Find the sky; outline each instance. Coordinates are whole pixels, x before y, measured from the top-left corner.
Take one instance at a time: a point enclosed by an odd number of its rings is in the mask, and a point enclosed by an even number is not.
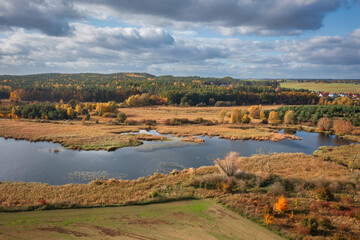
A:
[[[19,75],[41,73],[73,73],[92,72],[103,73],[126,72],[145,72],[156,75],[252,78],[321,78],[360,79],[360,0],[172,0],[30,0],[0,0],[0,74]]]

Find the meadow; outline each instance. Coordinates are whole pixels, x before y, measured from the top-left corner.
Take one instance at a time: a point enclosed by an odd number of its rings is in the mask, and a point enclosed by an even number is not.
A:
[[[19,238],[26,235],[28,239],[62,239],[66,238],[97,239],[119,238],[124,239],[238,239],[247,239],[251,236],[257,236],[257,238],[267,240],[279,240],[283,238],[227,209],[211,200],[192,200],[149,205],[105,208],[77,209],[34,212],[0,213],[0,238]]]

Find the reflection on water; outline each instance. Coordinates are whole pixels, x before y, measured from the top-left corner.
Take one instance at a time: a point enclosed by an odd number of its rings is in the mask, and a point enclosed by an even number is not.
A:
[[[293,129],[284,129],[283,132],[285,134],[295,135],[297,131]]]
[[[132,179],[153,174],[155,172],[167,173],[173,169],[194,168],[206,165],[212,165],[215,158],[223,158],[229,151],[237,151],[243,156],[249,156],[260,153],[264,154],[278,152],[301,152],[310,154],[322,145],[338,146],[351,143],[352,142],[338,137],[322,134],[299,131],[293,134],[302,138],[302,140],[287,140],[279,142],[243,140],[233,141],[216,137],[201,137],[206,142],[199,144],[180,142],[178,138],[172,137],[173,141],[157,142],[146,142],[138,147],[131,147],[119,149],[113,152],[99,151],[75,151],[65,149],[58,144],[43,142],[32,143],[27,141],[18,141],[11,139],[0,138],[0,181],[12,181],[43,182],[51,184],[82,183],[101,178],[115,178]],[[140,131],[144,133],[161,135],[152,129],[151,131]],[[64,150],[54,154],[52,150],[59,149]]]

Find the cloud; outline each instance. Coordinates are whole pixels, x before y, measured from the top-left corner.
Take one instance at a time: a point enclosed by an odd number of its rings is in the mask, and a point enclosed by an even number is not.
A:
[[[201,27],[212,29],[229,36],[238,34],[253,35],[297,35],[307,30],[315,30],[321,27],[325,15],[351,2],[359,2],[359,0],[231,0],[220,1],[216,0],[124,0],[105,0],[101,1],[93,0],[1,0],[0,5],[0,31],[8,31],[17,28],[23,28],[29,30],[36,30],[51,36],[65,36],[72,33],[71,23],[85,20],[90,16],[103,20],[108,18],[115,17],[124,22],[147,27],[172,27],[178,29],[193,29]]]
[[[85,16],[74,7],[72,0],[30,0],[32,1],[24,0],[2,0],[0,3],[0,30],[6,31],[7,30],[12,30],[15,28],[22,28],[32,30],[37,30],[51,36],[62,36],[70,34],[72,30],[69,24],[69,21],[83,19]]]
[[[222,1],[214,0],[156,0],[152,1],[144,0],[105,0],[100,2],[93,0],[80,0],[76,3],[85,11],[95,16],[104,16],[107,10],[109,15],[114,15],[123,21],[142,25],[147,24],[152,24],[158,26],[193,27],[204,26],[211,28],[216,29],[225,35],[246,34],[271,35],[295,35],[300,33],[305,30],[312,30],[319,29],[326,14],[336,10],[349,2],[358,1],[340,0],[245,0],[241,1],[237,0],[226,0]]]
[[[146,27],[134,28],[107,27],[102,28],[80,23],[74,23],[69,26],[74,29],[73,34],[62,37],[49,36],[42,33],[33,33],[20,29],[7,33],[6,37],[0,39],[0,71],[4,73],[13,74],[48,72],[103,72],[101,73],[128,71],[145,71],[158,75],[166,74],[181,75],[252,77],[279,77],[283,78],[290,77],[358,78],[360,71],[360,29],[356,29],[346,36],[320,36],[288,41],[255,41],[251,40],[243,41],[236,38],[181,38],[181,34],[174,35],[162,28],[150,28]]]
[[[278,50],[284,52],[287,58],[292,61],[326,65],[360,65],[360,33],[360,28],[351,33],[347,36],[319,36],[313,37],[305,41],[304,40],[300,41],[300,40],[288,42],[278,42]]]
[[[77,23],[70,26],[74,28],[74,34],[60,38],[39,33],[29,33],[21,29],[11,33],[5,38],[0,39],[0,71],[5,72],[17,68],[25,72],[31,69],[38,71],[42,69],[61,71],[96,71],[104,72],[109,71],[129,71],[134,68],[143,71],[149,66],[155,64],[171,63],[174,64],[181,62],[188,64],[209,59],[226,57],[226,49],[221,46],[213,46],[209,45],[183,41],[175,38],[165,30],[160,28],[99,28],[89,25]]]

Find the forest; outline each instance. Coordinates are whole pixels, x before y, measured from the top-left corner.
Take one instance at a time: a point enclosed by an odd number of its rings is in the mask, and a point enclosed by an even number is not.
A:
[[[12,76],[6,75],[0,76],[0,98],[4,99],[9,98],[14,101],[43,101],[58,102],[62,100],[66,102],[73,99],[83,102],[106,102],[110,101],[123,102],[130,97],[143,94],[147,94],[163,101],[153,101],[152,104],[169,105],[198,106],[227,106],[257,104],[317,104],[319,100],[318,96],[305,90],[300,90],[280,89],[278,81],[272,80],[248,80],[234,79],[230,77],[218,78],[207,78],[195,76],[184,77],[164,76],[155,76],[145,73],[136,73],[95,74],[89,73],[87,74],[43,74],[20,76]]]

